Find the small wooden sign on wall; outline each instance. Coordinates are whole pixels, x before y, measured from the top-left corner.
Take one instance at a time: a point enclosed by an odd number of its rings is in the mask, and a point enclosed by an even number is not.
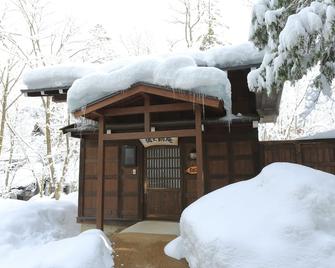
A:
[[[141,142],[145,148],[152,146],[177,146],[178,144],[178,137],[163,137],[161,138],[150,138],[140,139]]]
[[[186,173],[192,175],[196,175],[197,173],[197,166],[190,166],[190,167],[186,169]]]

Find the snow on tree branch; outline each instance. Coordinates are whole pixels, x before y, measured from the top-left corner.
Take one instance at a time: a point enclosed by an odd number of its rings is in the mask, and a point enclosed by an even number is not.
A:
[[[335,77],[335,0],[318,0],[314,1],[306,0],[260,0],[254,5],[252,17],[252,24],[250,32],[250,38],[258,48],[267,50],[261,66],[249,74],[248,81],[250,90],[255,91],[266,91],[270,93],[274,91],[282,89],[285,81],[290,81],[294,82],[300,79],[314,66],[318,66],[319,73],[310,86],[328,96],[332,94],[332,83]]]

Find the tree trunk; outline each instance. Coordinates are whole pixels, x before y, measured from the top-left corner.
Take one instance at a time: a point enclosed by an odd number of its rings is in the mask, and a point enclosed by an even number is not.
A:
[[[50,173],[50,175],[51,185],[53,189],[56,185],[55,171],[53,158],[52,155],[52,142],[50,126],[51,120],[51,98],[47,96],[44,100],[42,96],[42,100],[45,111],[45,137],[47,153],[47,160]],[[49,194],[51,193],[51,189],[49,187]]]
[[[68,168],[70,152],[69,136],[66,133],[65,137],[66,141],[66,153],[64,161],[63,166],[61,177],[58,183],[57,184],[55,191],[55,198],[57,201],[60,197],[65,178]],[[70,122],[70,116],[68,113],[67,123],[69,126]]]
[[[6,170],[5,181],[5,188],[9,190],[11,185],[9,185],[9,179],[10,171],[12,163],[13,158],[14,146],[14,137],[12,133],[10,135],[10,149],[8,163]]]
[[[1,109],[1,113],[0,132],[0,154],[1,156],[3,145],[4,133],[6,118],[7,107],[8,89],[9,84],[8,83],[8,75],[5,82],[4,80],[4,89],[2,98]]]

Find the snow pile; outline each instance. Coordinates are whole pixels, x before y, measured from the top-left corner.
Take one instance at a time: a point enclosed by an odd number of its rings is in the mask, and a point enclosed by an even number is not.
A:
[[[71,87],[68,93],[68,102],[70,111],[74,111],[86,106],[86,105],[109,95],[126,89],[138,82],[143,82],[167,87],[173,90],[186,90],[198,95],[212,96],[223,100],[227,112],[230,113],[231,107],[231,90],[229,81],[225,72],[217,68],[224,69],[244,65],[260,63],[263,57],[263,52],[258,51],[251,42],[234,46],[220,46],[204,51],[187,51],[178,54],[153,57],[134,57],[100,65],[62,65],[38,69],[33,70],[25,74],[23,80],[27,87],[31,89],[42,89],[65,86]]]
[[[258,268],[262,267],[291,268],[313,268],[317,267],[328,268],[334,267],[335,259],[335,176],[330,174],[299,165],[287,163],[274,163],[264,168],[258,176],[251,180],[233,184],[208,194],[192,204],[184,210],[180,220],[181,236],[166,246],[165,250],[166,254],[178,258],[185,257],[191,267]]]
[[[50,268],[66,267],[71,268],[78,267],[106,267],[110,268],[113,264],[111,253],[111,248],[107,238],[99,231],[90,231],[80,234],[80,225],[76,223],[77,206],[73,203],[68,201],[59,201],[42,199],[34,201],[24,201],[4,199],[0,199],[0,257],[0,267],[24,267],[33,268],[37,267]]]

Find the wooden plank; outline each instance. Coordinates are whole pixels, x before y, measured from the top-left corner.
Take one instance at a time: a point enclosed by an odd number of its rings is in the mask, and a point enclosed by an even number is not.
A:
[[[98,145],[98,149],[97,176],[97,185],[96,206],[96,225],[97,229],[103,230],[104,218],[104,161],[105,156],[104,151],[104,131],[105,121],[103,116],[99,116],[99,124]]]
[[[204,177],[203,152],[202,129],[201,118],[202,114],[202,110],[200,105],[196,105],[195,108],[195,122],[196,142],[196,153],[197,173],[197,195],[199,198],[204,195],[205,185],[204,181]]]
[[[85,143],[85,139],[81,138],[80,141],[80,153],[79,172],[79,185],[78,204],[78,217],[80,217],[84,216],[84,202],[85,200],[84,195],[85,189],[84,189],[85,169],[85,156],[86,158],[85,152],[86,152],[85,148],[86,144]]]
[[[144,97],[144,131],[146,132],[150,132],[150,125],[151,127],[150,118],[150,112],[148,110],[150,106],[150,99],[149,95],[145,94]]]
[[[218,109],[222,110],[222,101],[216,98],[206,97],[207,96],[202,97],[198,96],[178,90],[174,91],[170,89],[164,89],[160,87],[157,87],[145,85],[137,85],[137,86],[130,88],[119,93],[97,102],[93,104],[89,105],[84,109],[79,110],[73,113],[76,117],[81,116],[85,116],[89,114],[94,111],[98,110],[127,98],[131,97],[138,94],[143,93],[151,94],[172,99],[174,99],[207,106]]]
[[[100,112],[102,113],[106,116],[115,116],[126,115],[141,114],[147,112],[153,113],[154,112],[163,112],[184,111],[193,110],[194,106],[192,103],[173,103],[171,104],[162,104],[146,106],[140,106],[121,108],[109,108],[102,111]]]
[[[104,134],[103,137],[104,141],[108,140],[114,141],[121,140],[134,140],[146,138],[152,138],[173,137],[187,137],[196,136],[196,131],[193,129],[185,129],[181,130],[170,130],[166,131],[146,132],[138,132],[120,133]]]
[[[296,156],[296,160],[298,164],[302,164],[302,155],[301,148],[301,144],[297,143],[295,144]]]

